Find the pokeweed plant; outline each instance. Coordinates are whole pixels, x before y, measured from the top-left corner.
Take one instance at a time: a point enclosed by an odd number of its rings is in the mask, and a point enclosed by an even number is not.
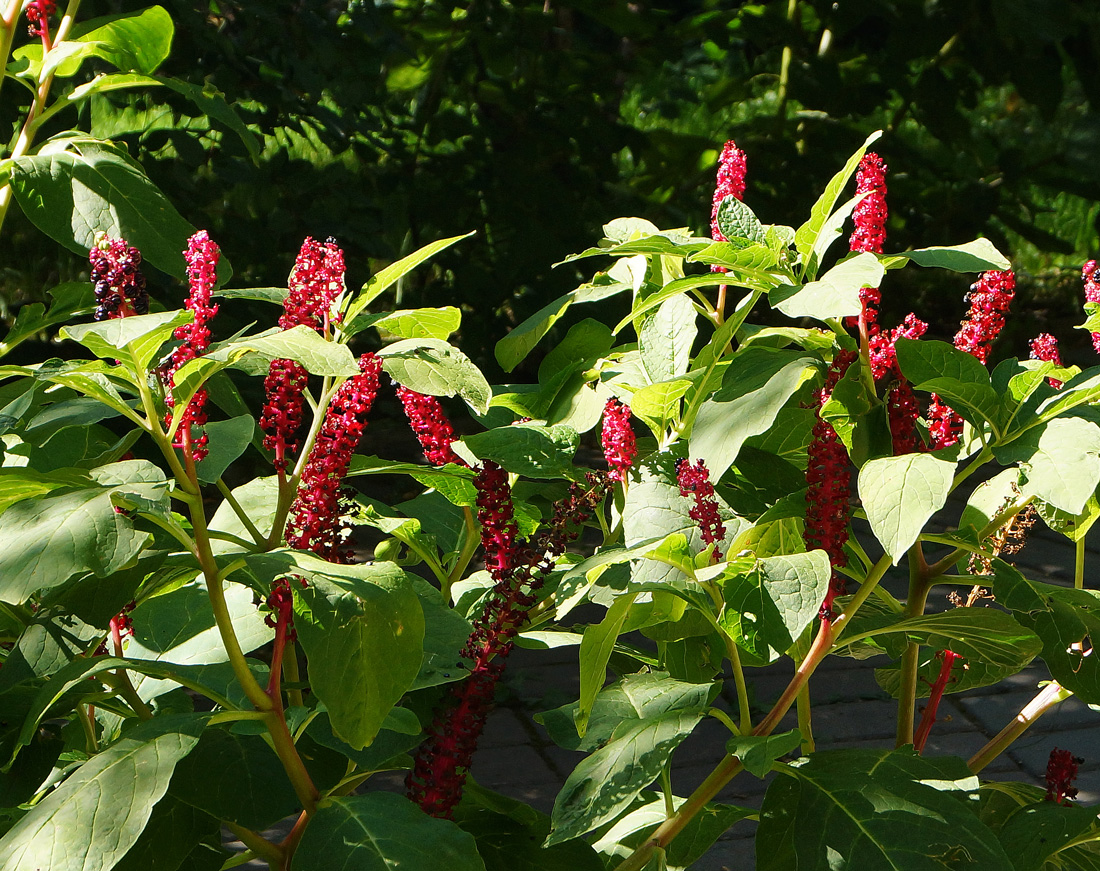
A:
[[[189,290],[182,309],[150,313],[136,245],[103,235],[91,245],[97,319],[61,331],[93,358],[0,367],[5,426],[0,483],[0,792],[5,802],[0,869],[229,868],[244,861],[221,848],[223,825],[272,868],[689,868],[730,825],[756,825],[758,868],[1092,868],[1100,852],[1095,813],[1073,804],[1077,757],[1064,747],[1051,755],[1047,788],[978,780],[980,772],[1040,715],[1071,694],[1100,705],[1100,681],[1090,649],[1097,595],[1084,587],[1083,539],[1099,513],[1100,370],[1061,366],[1051,337],[1037,337],[1032,359],[984,366],[1013,291],[1008,261],[987,241],[885,254],[886,165],[868,150],[872,136],[833,179],[801,228],[762,224],[745,202],[746,154],[725,148],[710,238],[626,218],[608,223],[602,243],[572,258],[614,257],[613,265],[513,330],[497,347],[498,362],[512,371],[573,305],[620,296],[630,308],[614,328],[589,318],[575,323],[543,357],[537,384],[493,386],[449,340],[462,323],[456,307],[387,311],[383,295],[406,273],[461,238],[443,239],[384,269],[353,292],[336,241],[305,240],[284,291],[222,288],[217,244],[199,231],[183,253]],[[508,657],[517,646],[579,646],[580,699],[537,717],[558,744],[585,753],[547,816],[474,783],[468,771]],[[882,657],[879,683],[899,701],[895,749],[816,747],[809,687],[826,656]],[[942,696],[1004,681],[1041,655],[1053,680],[970,761],[926,753]],[[878,304],[890,272],[913,265],[979,275],[955,344],[928,340],[915,313],[891,329],[879,323]],[[1074,589],[1029,580],[1004,559],[1032,512],[1079,544]],[[673,753],[708,716],[728,727],[727,753],[691,796],[672,792]],[[382,402],[407,419],[426,462],[398,462],[357,453]],[[217,307],[233,297],[281,307],[276,327],[218,338]],[[714,801],[732,777],[774,776],[759,812]],[[791,680],[775,699],[752,695],[756,668],[788,661]],[[394,506],[372,496],[372,482],[396,475],[415,482],[419,494]],[[969,491],[957,525],[945,531],[933,519],[957,490]],[[890,567],[906,563],[910,588],[899,600],[881,584]],[[949,611],[925,613],[933,585],[960,587]],[[585,432],[604,449],[602,461],[584,469],[576,453]],[[377,773],[404,772],[406,795],[370,788]],[[466,404],[473,420],[452,426],[439,397]],[[357,526],[376,534],[373,560],[348,535]],[[758,326],[750,318],[767,305],[791,325]],[[575,625],[583,603],[605,609],[597,623]],[[830,251],[854,215],[846,256]],[[290,816],[289,833],[272,839],[263,833]],[[260,462],[271,472],[232,486]],[[1100,331],[1092,301],[1085,329]],[[794,708],[798,728],[780,730]]]

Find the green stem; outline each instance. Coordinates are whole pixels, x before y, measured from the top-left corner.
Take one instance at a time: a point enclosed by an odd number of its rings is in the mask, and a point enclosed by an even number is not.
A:
[[[809,684],[807,683],[800,689],[796,699],[796,706],[798,726],[802,741],[801,746],[804,756],[815,752],[815,743],[812,731],[811,709],[809,691]]]
[[[1074,581],[1075,589],[1080,590],[1084,590],[1084,572],[1085,550],[1085,537],[1083,534],[1080,539],[1076,542],[1075,555],[1075,570]]]
[[[455,582],[463,577],[481,540],[480,535],[473,512],[469,506],[464,506],[465,536],[462,548],[445,579],[441,579],[441,591],[446,602],[450,603],[450,589]]]
[[[751,733],[752,729],[751,711],[747,686],[743,668],[740,659],[738,647],[723,630],[722,634],[727,646],[727,655],[730,660],[738,698],[740,726],[739,734],[744,735]]]
[[[975,774],[980,772],[1028,729],[1039,717],[1056,704],[1073,695],[1071,691],[1065,689],[1056,681],[1051,681],[1025,706],[1015,718],[968,761],[968,767]]]
[[[920,645],[916,642],[910,642],[905,649],[901,662],[899,700],[896,733],[896,746],[900,747],[913,743]],[[927,575],[928,569],[919,540],[909,550],[909,588],[905,611],[905,618],[917,617],[924,613],[931,585]]]
[[[674,815],[675,811],[675,807],[671,781],[670,762],[666,762],[661,771],[661,782],[665,805],[666,817],[670,817]]]
[[[272,739],[274,747],[282,762],[293,787],[306,815],[311,816],[315,813],[319,794],[295,746],[281,710],[269,710],[265,721]]]
[[[91,756],[99,752],[98,743],[95,734],[95,725],[90,715],[91,706],[86,706],[78,703],[77,708],[78,715],[85,734],[87,751]]]
[[[252,537],[255,543],[262,548],[267,546],[267,538],[261,534],[251,519],[242,507],[222,478],[219,477],[216,483],[217,487],[247,531]]]
[[[259,834],[235,823],[226,821],[224,825],[250,850],[256,855],[266,860],[272,868],[281,868],[285,857],[284,852],[279,846],[268,841]]]

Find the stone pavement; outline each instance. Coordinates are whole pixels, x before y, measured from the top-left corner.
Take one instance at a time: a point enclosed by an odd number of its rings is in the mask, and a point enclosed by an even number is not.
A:
[[[563,750],[552,743],[531,715],[577,699],[578,691],[577,647],[535,651],[518,649],[511,658],[501,687],[500,703],[490,717],[471,771],[480,784],[527,802],[548,814],[564,781],[583,754]],[[873,669],[885,661],[880,658],[861,661],[830,656],[811,680],[814,735],[818,750],[861,746],[891,748],[894,741],[896,703],[875,683]],[[1082,803],[1100,803],[1100,715],[1072,697],[1046,714],[983,773],[993,779],[1026,781],[1042,785],[1048,754],[1056,746],[1086,758],[1077,783]],[[1039,682],[1050,678],[1040,663],[995,686],[945,696],[925,751],[929,755],[953,754],[967,759],[1000,731],[1036,693]],[[727,729],[709,717],[684,742],[673,756],[672,783],[675,794],[686,796],[703,780],[724,753]],[[1036,523],[1026,546],[1013,560],[1026,576],[1072,586],[1074,552],[1071,544]],[[755,866],[754,841],[756,822],[742,821],[729,830],[694,867],[694,871],[747,871]],[[786,685],[793,667],[788,661],[748,672],[758,711],[766,710]],[[759,808],[768,783],[743,772],[720,793],[718,801]],[[1100,552],[1090,547],[1086,558],[1086,587],[1100,588]],[[366,788],[400,789],[399,777],[371,779]],[[946,588],[937,587],[928,610],[946,608]],[[905,581],[889,576],[885,582],[895,595],[904,595]],[[793,710],[780,729],[795,727]],[[730,709],[736,710],[736,700],[726,694]],[[261,868],[260,862],[240,867]]]

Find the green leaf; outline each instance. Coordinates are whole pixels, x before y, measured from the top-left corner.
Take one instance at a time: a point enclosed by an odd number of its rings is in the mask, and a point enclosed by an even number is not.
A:
[[[233,288],[220,287],[213,292],[211,296],[229,299],[244,299],[271,303],[278,306],[282,306],[288,294],[288,289],[283,287]]]
[[[874,534],[895,565],[921,533],[927,521],[945,505],[952,481],[956,463],[928,454],[910,454],[869,460],[860,470],[858,477],[858,492]]]
[[[366,747],[378,732],[388,712],[410,688],[420,669],[424,647],[424,617],[420,602],[404,572],[391,563],[375,563],[366,577],[325,579],[315,573],[308,587],[295,590],[296,626],[303,648],[313,666],[310,676],[311,689],[327,707],[335,734],[357,750]]]
[[[37,496],[44,495],[56,489],[90,483],[90,479],[74,472],[63,472],[41,473],[25,467],[2,467],[0,471],[0,514],[19,501]]]
[[[716,220],[719,230],[728,240],[739,239],[747,239],[752,242],[764,244],[766,240],[765,230],[752,210],[744,203],[732,195],[726,197],[719,203],[716,215]]]
[[[580,669],[580,697],[575,710],[575,728],[578,736],[584,737],[595,700],[606,680],[607,665],[637,594],[628,594],[617,597],[601,622],[585,627],[579,653]]]
[[[208,117],[222,124],[236,134],[244,145],[253,163],[259,164],[261,147],[257,136],[252,132],[226,100],[224,94],[220,91],[207,79],[201,86],[170,77],[155,77],[160,84],[188,98]],[[285,296],[286,290],[280,289]]]
[[[980,429],[988,421],[999,437],[1002,414],[1001,400],[991,386],[988,371],[976,358],[943,342],[927,340],[913,340],[901,338],[896,343],[897,360],[902,372],[912,383],[914,388],[938,393],[960,413]]]
[[[206,718],[195,714],[155,718],[130,729],[122,739],[88,761],[14,825],[0,840],[0,871],[26,871],[36,867],[53,871],[87,871],[112,868],[138,840],[157,801],[164,795],[176,764],[196,746]]]
[[[882,131],[876,131],[869,136],[862,145],[848,160],[840,171],[834,175],[812,208],[810,218],[795,232],[795,247],[804,260],[815,247],[818,237],[848,181],[855,172],[868,147],[882,135]]]
[[[3,340],[0,344],[0,356],[5,355],[17,345],[48,328],[78,315],[91,313],[95,306],[94,290],[89,282],[82,281],[64,282],[51,289],[49,294],[53,300],[48,312],[44,312],[44,306],[40,303],[27,304],[21,307]]]
[[[988,239],[980,238],[971,242],[953,246],[935,246],[903,252],[893,256],[904,258],[920,266],[942,268],[957,272],[981,272],[991,270],[1007,270],[1011,268],[1011,263]]]
[[[459,328],[461,321],[461,311],[451,306],[438,308],[428,308],[395,311],[375,318],[371,315],[369,325],[402,338],[411,339],[431,338],[444,341]],[[355,323],[348,327],[347,333],[354,332]]]
[[[653,313],[643,319],[638,332],[638,343],[641,360],[651,382],[661,382],[687,373],[690,363],[690,353],[697,334],[695,307],[684,297],[675,297],[666,301]]]
[[[800,746],[802,737],[799,731],[795,729],[778,735],[760,736],[734,736],[727,741],[726,750],[730,754],[738,757],[747,771],[759,778],[763,778],[771,772],[774,761],[794,751]]]
[[[169,54],[174,33],[174,26],[170,14],[160,6],[151,6],[139,12],[93,19],[74,28],[70,40],[95,46],[95,55],[109,61],[121,71],[152,75]],[[62,64],[55,75],[63,76],[75,74],[76,69]]]
[[[209,422],[204,426],[209,439],[209,452],[196,466],[197,478],[201,483],[215,483],[234,461],[245,451],[252,440],[255,430],[255,422],[249,414],[227,420]]]
[[[353,298],[345,311],[345,322],[350,324],[371,302],[419,265],[441,251],[462,240],[474,235],[474,231],[468,233],[432,242],[378,272],[363,286],[358,294]]]
[[[149,819],[139,838],[111,871],[148,871],[151,867],[161,871],[215,871],[228,856],[217,856],[214,850],[220,850],[221,836],[219,821],[214,817],[175,799],[169,794],[162,798],[153,808]],[[189,862],[201,850],[211,857],[205,867],[195,868]]]
[[[1039,801],[1018,809],[996,831],[1006,854],[1012,857],[1016,871],[1029,871],[1040,868],[1049,868],[1044,863],[1049,859],[1064,858],[1058,855],[1072,841],[1083,835],[1096,825],[1096,814],[1090,808],[1056,804],[1052,801]]]
[[[91,139],[76,139],[64,143],[66,150],[44,148],[36,155],[14,158],[12,166],[11,189],[22,210],[38,228],[63,246],[81,255],[87,255],[100,232],[123,238],[141,251],[144,259],[166,273],[181,278],[185,276],[185,264],[182,253],[188,239],[195,231],[137,165],[104,144]],[[224,281],[229,277],[228,262],[223,258],[219,268]]]
[[[902,633],[919,638],[922,642],[938,649],[948,648],[974,662],[981,662],[1010,674],[1020,671],[1040,652],[1042,645],[1036,634],[1022,626],[1012,615],[991,608],[977,607],[962,607],[940,613],[908,618],[879,631],[882,633]]]
[[[481,371],[460,351],[446,342],[436,339],[406,339],[385,347],[378,353],[383,359],[383,368],[394,380],[406,387],[420,393],[437,396],[459,396],[478,414],[486,414],[493,393]]]
[[[771,305],[789,318],[809,317],[820,321],[858,315],[861,309],[859,290],[864,287],[879,287],[885,271],[875,255],[869,252],[862,252],[839,263],[831,269],[819,280],[800,286],[783,285],[769,293]]]
[[[779,413],[805,380],[817,373],[818,359],[798,352],[757,347],[751,347],[735,355],[724,375],[722,388],[703,404],[695,420],[690,447],[692,461],[704,459],[713,482],[718,480],[735,461],[742,445],[748,438],[760,435],[768,430]]]
[[[302,324],[288,330],[278,330],[221,344],[207,354],[204,358],[214,363],[238,360],[231,364],[252,374],[266,374],[271,362],[276,359],[293,359],[314,375],[348,377],[361,374],[355,358],[346,345],[326,340],[313,329]],[[241,358],[241,354],[249,351],[253,353]]]
[[[445,868],[449,871],[485,871],[485,866],[477,851],[474,839],[451,821],[430,817],[403,796],[382,792],[373,792],[366,795],[326,799],[310,822],[294,855],[290,871],[331,871],[335,868],[363,871],[391,871],[396,868]]]
[[[65,493],[21,500],[0,515],[0,601],[21,604],[37,591],[59,586],[73,577],[89,570],[102,578],[119,570],[136,557],[150,539],[149,534],[134,529],[129,519],[116,512],[111,498],[113,487],[81,489]]]
[[[892,751],[855,749],[819,752],[786,768],[787,775],[774,779],[764,798],[757,835],[757,866],[760,871],[788,871],[792,868],[826,871],[840,867],[897,871],[944,869],[978,871],[1003,871],[1013,865],[990,830],[979,821],[970,796],[977,792],[978,782],[960,759],[948,757],[934,759],[918,757],[910,748]]]
[[[651,718],[625,721],[616,728],[607,744],[580,762],[567,779],[556,799],[552,815],[553,830],[546,842],[547,846],[581,836],[615,817],[631,804],[637,795],[657,777],[673,751],[691,732],[704,716],[700,711],[669,711]]]
[[[571,478],[576,474],[574,459],[578,444],[578,434],[572,427],[557,425],[548,427],[529,424],[521,424],[505,427],[499,427],[463,438],[462,443],[478,458],[495,462],[512,473],[540,479],[563,477]]]
[[[520,363],[573,304],[599,301],[631,289],[630,284],[612,279],[602,272],[590,283],[579,287],[548,304],[513,329],[497,343],[494,354],[498,363],[505,372],[510,372]]]
[[[734,562],[714,581],[722,586],[726,605],[718,621],[734,643],[756,656],[769,662],[777,659],[789,649],[818,614],[828,588],[831,568],[827,554],[822,549],[808,552],[762,559],[747,573]]]
[[[111,360],[124,359],[137,372],[145,372],[163,344],[171,338],[175,329],[194,320],[190,311],[177,310],[63,327],[59,335],[84,345],[98,357]]]
[[[994,448],[994,455],[1000,463],[1020,462],[1026,480],[1022,483],[1021,493],[1033,496],[1073,516],[1080,514],[1100,483],[1100,426],[1097,422],[1091,409],[1079,409],[1070,417],[1059,417],[1032,428],[1007,445]]]
[[[656,435],[662,434],[668,425],[680,419],[680,399],[692,386],[691,381],[684,377],[648,385],[634,392],[630,399],[630,406],[632,413],[645,422]]]

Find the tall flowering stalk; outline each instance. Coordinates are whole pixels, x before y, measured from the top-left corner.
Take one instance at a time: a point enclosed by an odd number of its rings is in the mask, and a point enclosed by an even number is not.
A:
[[[636,436],[631,426],[631,407],[611,397],[605,405],[601,437],[601,444],[609,469],[609,476],[612,481],[623,481],[632,466],[637,454]]]
[[[472,662],[468,677],[454,687],[429,728],[406,780],[407,795],[431,816],[450,817],[461,796],[468,770],[493,701],[494,692],[515,638],[526,621],[528,611],[536,602],[535,593],[574,533],[572,529],[585,521],[606,492],[607,480],[594,476],[586,492],[575,485],[566,499],[557,505],[547,531],[531,542],[520,540],[506,471],[491,461],[482,461],[473,480],[478,493],[477,504],[486,569],[495,582],[493,594],[477,619],[461,655]]]
[[[327,332],[332,304],[344,286],[345,267],[343,253],[331,237],[323,245],[308,236],[301,247],[288,281],[288,293],[283,302],[284,311],[279,320],[280,329],[287,330],[303,324],[321,333]],[[259,425],[264,432],[264,447],[274,452],[273,466],[281,473],[287,469],[292,454],[300,446],[297,435],[303,420],[305,390],[308,384],[308,371],[296,361],[281,358],[272,361],[264,383],[266,399]]]
[[[128,245],[124,239],[111,237],[101,233],[89,252],[90,276],[93,283],[97,305],[93,317],[98,321],[149,313],[149,300],[145,278],[140,269],[142,255],[138,249]]]
[[[849,504],[851,480],[847,451],[831,425],[821,417],[821,410],[839,381],[858,356],[852,351],[839,351],[830,366],[815,409],[816,419],[807,455],[807,510],[803,538],[808,548],[826,550],[832,567],[829,587],[820,609],[820,616],[823,621],[830,621],[834,618],[833,604],[836,597],[846,592],[846,582],[837,569],[848,565],[844,547],[848,539]]]
[[[421,394],[402,385],[397,385],[396,392],[413,431],[420,443],[427,461],[434,466],[441,466],[451,464],[466,466],[466,462],[454,452],[451,446],[455,439],[454,430],[439,401],[435,396]]]
[[[308,550],[331,562],[345,562],[349,555],[341,549],[345,539],[340,526],[341,507],[340,500],[342,483],[366,425],[366,418],[378,393],[382,360],[368,352],[359,359],[360,374],[347,379],[341,386],[330,404],[302,473],[298,490],[291,508],[285,534],[287,545],[302,550]]]
[[[709,472],[703,459],[699,459],[694,465],[685,459],[679,459],[676,464],[677,481],[681,496],[693,498],[693,506],[689,511],[689,516],[696,522],[705,545],[714,547],[712,554],[712,562],[717,564],[722,558],[722,554],[719,546],[724,539],[726,530],[720,516],[714,487],[710,480]]]
[[[849,239],[850,251],[882,254],[886,235],[885,228],[888,213],[886,202],[887,188],[885,178],[887,166],[875,152],[869,152],[861,159],[856,176],[856,195],[866,194],[853,211],[854,230]],[[878,308],[881,298],[879,289],[867,286],[860,290],[861,312],[859,319],[861,331],[873,336],[878,330]]]
[[[1089,260],[1082,266],[1082,276],[1086,301],[1093,303],[1100,303],[1100,267],[1096,260]],[[1095,351],[1100,352],[1100,332],[1093,332],[1091,335]]]
[[[191,292],[184,306],[193,313],[193,321],[176,328],[173,336],[182,342],[172,354],[168,370],[168,387],[174,386],[175,372],[186,363],[204,354],[209,346],[210,332],[208,324],[218,310],[218,306],[211,303],[211,295],[216,283],[216,270],[220,255],[220,250],[205,230],[196,233],[189,240],[187,249],[184,253]],[[190,400],[177,429],[173,446],[190,452],[194,460],[198,461],[206,456],[208,438],[203,428],[208,420],[204,408],[208,395],[206,389],[200,389]],[[170,389],[166,396],[170,419],[174,402]]]

